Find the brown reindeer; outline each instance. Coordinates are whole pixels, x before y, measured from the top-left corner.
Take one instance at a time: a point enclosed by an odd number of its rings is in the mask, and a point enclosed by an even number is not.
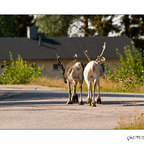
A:
[[[82,63],[77,61],[77,56],[75,53],[75,60],[74,60],[67,64],[65,68],[64,67],[60,60],[60,56],[57,56],[57,60],[59,68],[62,70],[64,78],[64,82],[67,83],[68,83],[68,87],[69,99],[67,103],[67,104],[71,104],[75,102],[78,102],[78,95],[76,93],[76,88],[78,81],[80,85],[80,97],[79,104],[82,105],[84,104],[82,100],[82,89],[83,77],[83,73],[84,67]],[[74,85],[72,98],[71,95],[71,86],[72,82]]]

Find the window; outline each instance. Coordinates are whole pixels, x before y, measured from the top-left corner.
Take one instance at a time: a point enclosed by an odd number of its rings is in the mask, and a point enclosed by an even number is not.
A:
[[[53,68],[54,70],[58,70],[58,64],[53,64]]]

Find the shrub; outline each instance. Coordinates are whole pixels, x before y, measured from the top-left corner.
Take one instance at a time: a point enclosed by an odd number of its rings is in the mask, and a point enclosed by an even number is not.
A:
[[[27,65],[26,61],[23,61],[23,60],[19,54],[18,57],[18,58],[14,60],[13,59],[11,52],[9,53],[10,57],[10,61],[9,65],[8,65],[5,60],[4,62],[4,66],[2,74],[0,76],[0,80],[2,84],[23,84],[27,83],[29,79],[35,77],[39,77],[41,75],[42,69],[43,68],[38,67],[37,69],[35,64],[33,64],[30,66]]]
[[[107,73],[109,77],[112,81],[121,82],[123,83],[125,87],[134,87],[136,85],[144,85],[144,69],[143,60],[144,60],[141,53],[133,47],[130,50],[127,46],[124,51],[125,55],[125,57],[124,57],[120,54],[118,50],[117,49],[117,53],[120,59],[121,64],[116,66],[115,69],[111,70],[109,69]]]

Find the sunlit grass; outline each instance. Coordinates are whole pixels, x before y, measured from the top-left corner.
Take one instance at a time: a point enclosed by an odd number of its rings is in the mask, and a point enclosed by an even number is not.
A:
[[[134,117],[130,116],[127,114],[123,114],[121,113],[119,124],[119,126],[115,129],[144,129],[144,113],[141,113],[137,111],[137,113],[136,111]]]
[[[34,78],[30,79],[28,84],[33,85],[47,86],[50,87],[65,88],[66,89],[67,88],[67,84],[64,83],[63,79],[54,78],[56,79],[44,77],[40,77],[38,78]]]
[[[120,83],[113,82],[109,80],[101,78],[100,81],[100,91],[103,92],[125,92],[140,93],[144,93],[144,86],[138,87],[140,86],[136,86],[132,88],[125,87]],[[34,78],[30,79],[29,83],[28,84],[34,85],[38,85],[52,87],[64,88],[67,89],[67,84],[64,83],[63,79],[57,78],[52,78],[42,77],[40,78]],[[83,85],[83,91],[87,91],[87,86],[84,80]],[[78,83],[77,89],[79,92],[79,85]],[[97,92],[97,89],[96,90]]]

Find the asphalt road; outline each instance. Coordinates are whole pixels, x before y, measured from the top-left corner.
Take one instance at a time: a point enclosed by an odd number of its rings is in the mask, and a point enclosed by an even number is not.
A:
[[[144,113],[144,94],[128,94],[106,93],[101,93],[102,103],[103,104],[99,104],[95,107],[88,106],[86,103],[86,99],[87,93],[84,91],[83,96],[84,105],[78,105],[78,103],[73,104],[69,105],[65,105],[68,99],[68,95],[67,92],[58,91],[28,90],[0,90],[0,94],[11,96],[8,98],[0,99],[0,129],[30,129],[39,130],[37,129],[46,130],[51,130],[55,129],[59,130],[64,129],[86,129],[84,130],[92,129],[96,129],[94,130],[101,129],[103,130],[108,129],[113,129],[118,126],[123,121],[128,121],[133,119],[137,115]]]

